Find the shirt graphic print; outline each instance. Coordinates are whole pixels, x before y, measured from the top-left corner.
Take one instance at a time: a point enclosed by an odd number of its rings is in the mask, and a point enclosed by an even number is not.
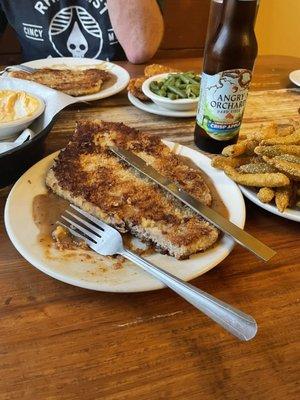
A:
[[[15,30],[17,34],[22,47],[25,60],[37,59],[49,57],[84,57],[107,60],[116,59],[125,59],[125,54],[116,37],[112,28],[108,13],[107,5],[105,0],[78,0],[74,1],[66,0],[42,0],[38,1],[24,0],[0,0],[0,10],[5,17]]]

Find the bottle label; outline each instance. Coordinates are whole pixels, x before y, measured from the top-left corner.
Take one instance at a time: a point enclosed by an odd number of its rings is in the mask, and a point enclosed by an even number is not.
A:
[[[219,141],[228,140],[234,137],[238,134],[242,120],[252,74],[250,70],[244,69],[231,69],[212,75],[202,73],[199,103],[197,113],[197,122],[207,133],[211,137]]]

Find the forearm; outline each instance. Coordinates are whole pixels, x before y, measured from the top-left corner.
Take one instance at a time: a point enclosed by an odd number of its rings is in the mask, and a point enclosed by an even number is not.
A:
[[[142,63],[153,57],[157,50],[162,39],[163,33],[163,19],[158,5],[156,0],[107,0],[107,4],[111,22],[116,35],[127,56],[128,60],[134,63]]]

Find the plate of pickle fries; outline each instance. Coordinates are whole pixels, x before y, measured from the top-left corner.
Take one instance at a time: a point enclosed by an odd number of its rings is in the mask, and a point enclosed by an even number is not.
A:
[[[290,124],[280,125],[273,123],[262,127],[257,131],[242,135],[237,143],[224,148],[221,155],[215,156],[212,160],[212,164],[215,168],[223,170],[227,176],[240,185],[241,190],[246,197],[261,207],[275,214],[295,221],[300,222],[300,124],[293,121]]]

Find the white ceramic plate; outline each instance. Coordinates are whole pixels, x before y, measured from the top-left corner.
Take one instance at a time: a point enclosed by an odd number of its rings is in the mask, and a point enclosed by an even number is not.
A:
[[[76,97],[80,101],[91,101],[106,98],[122,91],[128,84],[130,77],[127,71],[123,68],[113,63],[105,61],[86,58],[80,58],[64,57],[60,58],[59,57],[55,58],[51,58],[36,60],[24,63],[24,65],[29,66],[35,68],[53,68],[59,68],[62,64],[64,68],[91,68],[100,66],[107,70],[116,76],[116,81],[111,85],[109,81],[103,84],[103,89],[99,92],[94,94]]]
[[[290,80],[296,85],[300,87],[300,70],[294,70],[296,71],[292,71],[289,75]]]
[[[8,234],[15,247],[27,261],[43,272],[61,281],[77,286],[95,290],[113,292],[134,292],[161,289],[163,285],[129,262],[124,263],[122,268],[116,269],[115,260],[109,257],[102,257],[90,251],[90,260],[86,259],[80,250],[73,250],[66,254],[53,249],[45,251],[45,247],[38,242],[38,230],[32,218],[32,205],[34,196],[47,192],[44,182],[47,169],[51,166],[57,152],[43,159],[28,170],[17,182],[12,189],[8,197],[5,208],[5,223]],[[221,262],[231,251],[234,245],[233,239],[223,236],[216,246],[204,252],[193,256],[189,259],[180,261],[172,257],[156,253],[146,257],[154,263],[186,281],[190,280],[206,272]],[[210,164],[210,159],[196,151],[171,142],[165,142],[179,154],[188,157],[210,177],[228,209],[231,221],[243,229],[245,221],[245,206],[243,197],[237,185],[228,178],[224,173],[213,168]]]
[[[282,213],[280,212],[274,204],[266,204],[261,202],[257,197],[256,192],[255,190],[245,186],[239,185],[241,190],[246,197],[254,203],[264,209],[274,214],[284,218],[292,220],[298,222],[300,222],[300,209],[295,208],[293,209],[288,208]]]
[[[164,108],[159,106],[151,101],[145,102],[142,101],[137,98],[130,93],[128,93],[128,98],[131,103],[136,107],[142,110],[153,114],[170,117],[184,118],[191,117],[195,117],[196,115],[196,110],[188,111],[175,111]]]

